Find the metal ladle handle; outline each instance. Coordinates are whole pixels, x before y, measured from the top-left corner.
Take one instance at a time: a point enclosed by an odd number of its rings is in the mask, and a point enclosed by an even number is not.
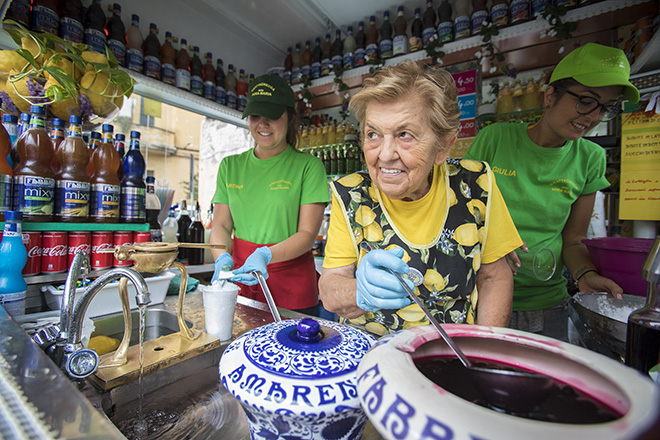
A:
[[[271,293],[269,289],[261,272],[259,271],[251,271],[252,275],[256,278],[264,294],[273,317],[276,322],[280,322],[282,320]]]
[[[472,368],[472,364],[465,354],[460,350],[453,340],[440,325],[440,324],[433,316],[423,303],[422,301],[408,285],[400,274],[388,268],[385,269],[395,276],[401,285],[406,291],[412,300],[418,305],[434,327],[440,334],[443,339],[450,347],[465,367]],[[367,252],[377,249],[374,246],[367,242],[364,241],[360,243],[360,247]]]

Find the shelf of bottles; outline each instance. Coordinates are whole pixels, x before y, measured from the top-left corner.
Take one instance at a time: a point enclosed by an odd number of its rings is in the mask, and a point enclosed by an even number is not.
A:
[[[479,127],[482,128],[493,123],[500,122],[536,123],[540,119],[543,113],[543,109],[539,108],[540,109],[524,110],[514,112],[487,114],[479,115],[477,119],[479,124]]]
[[[78,231],[82,232],[97,231],[134,231],[138,232],[143,231],[149,231],[149,223],[137,223],[133,224],[129,223],[75,223],[53,222],[24,222],[22,225],[22,230],[27,231]]]

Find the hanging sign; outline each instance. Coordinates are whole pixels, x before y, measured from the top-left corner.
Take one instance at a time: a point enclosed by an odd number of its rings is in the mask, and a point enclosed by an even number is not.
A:
[[[636,111],[624,114],[622,118],[621,163],[621,172],[619,218],[627,220],[660,220],[660,114],[653,112]]]

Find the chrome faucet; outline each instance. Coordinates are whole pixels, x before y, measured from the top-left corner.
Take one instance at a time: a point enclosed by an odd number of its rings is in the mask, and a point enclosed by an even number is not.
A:
[[[84,348],[81,342],[82,325],[85,314],[90,303],[97,293],[107,284],[124,276],[133,283],[136,291],[136,303],[140,306],[150,304],[150,297],[145,279],[136,271],[128,268],[115,268],[103,274],[86,287],[80,299],[75,303],[75,293],[78,276],[82,271],[83,277],[89,272],[89,262],[85,253],[79,252],[74,257],[67,276],[61,307],[59,328],[45,328],[35,334],[34,339],[69,376],[75,379],[82,379],[92,374],[97,370],[99,363],[99,355],[93,350]]]

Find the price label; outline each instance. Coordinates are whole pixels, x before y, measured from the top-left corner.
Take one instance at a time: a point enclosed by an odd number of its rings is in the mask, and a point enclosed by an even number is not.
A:
[[[472,94],[476,93],[477,71],[475,70],[471,70],[465,72],[457,73],[452,75],[455,81],[458,91],[459,96],[467,94]]]
[[[460,120],[459,126],[458,139],[473,138],[476,136],[476,121],[477,120],[473,119]]]
[[[450,158],[462,158],[469,148],[475,137],[470,138],[458,139],[457,141],[451,149],[449,155]]]
[[[460,116],[460,120],[469,119],[474,119],[476,116],[476,94],[472,94],[468,95],[458,96],[458,104],[461,115]]]

